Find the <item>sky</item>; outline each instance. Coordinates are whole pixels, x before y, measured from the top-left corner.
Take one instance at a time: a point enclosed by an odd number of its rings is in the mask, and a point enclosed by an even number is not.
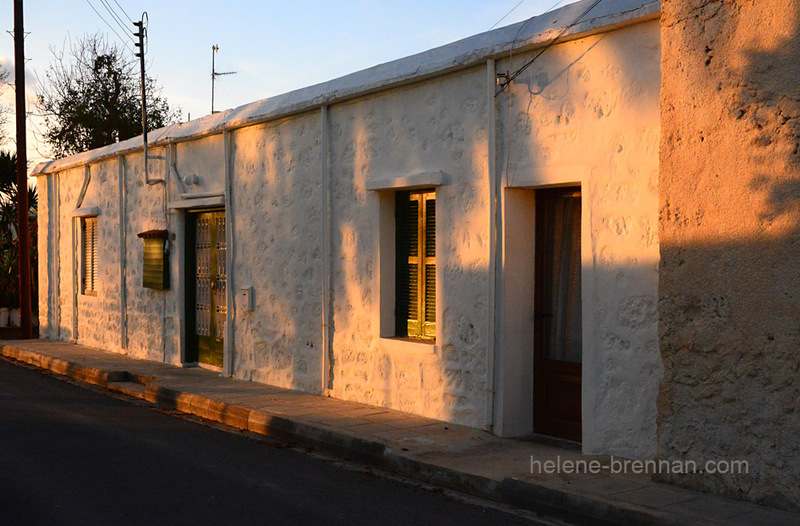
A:
[[[110,41],[129,46],[132,59],[134,27],[129,19],[138,20],[146,10],[148,19],[147,74],[155,77],[171,107],[180,107],[183,121],[208,115],[211,110],[211,73],[212,45],[219,45],[215,64],[218,72],[236,71],[235,75],[217,77],[215,110],[222,110],[322,82],[486,31],[496,24],[499,28],[540,14],[555,6],[568,5],[576,0],[399,0],[280,1],[228,0],[214,2],[205,0],[27,0],[24,17],[28,113],[34,111],[35,92],[56,52],[83,36],[100,32],[107,34]],[[13,80],[13,0],[0,0],[0,66],[10,70],[9,80]],[[35,163],[48,158],[48,148],[41,140],[42,119],[28,118],[28,159]],[[14,91],[6,87],[0,96],[0,103],[13,106]],[[128,30],[127,34],[106,7],[113,10]],[[13,141],[0,146],[2,150],[15,150]],[[13,114],[7,127],[13,137]]]

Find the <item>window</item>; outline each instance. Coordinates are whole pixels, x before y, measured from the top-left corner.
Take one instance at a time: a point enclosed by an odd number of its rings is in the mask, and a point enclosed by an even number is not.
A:
[[[436,246],[435,233],[436,219],[434,190],[397,192],[395,204],[396,238],[396,294],[395,319],[397,336],[428,340],[435,340],[436,298]]]
[[[82,254],[81,261],[82,289],[82,294],[97,296],[97,290],[98,265],[97,258],[97,217],[83,217],[81,221]]]

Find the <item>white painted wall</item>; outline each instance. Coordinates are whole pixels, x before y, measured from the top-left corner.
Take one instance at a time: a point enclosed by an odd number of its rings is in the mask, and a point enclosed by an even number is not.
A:
[[[489,135],[494,87],[484,65],[331,105],[326,130],[318,108],[230,132],[229,168],[232,182],[233,270],[236,288],[255,287],[255,310],[248,313],[238,301],[231,312],[233,376],[317,393],[323,391],[323,284],[324,136],[329,137],[330,166],[333,323],[331,395],[478,427],[491,420],[499,434],[530,432],[531,409],[533,248],[533,191],[540,184],[581,183],[584,194],[584,450],[640,457],[652,455],[655,443],[655,399],[661,367],[657,346],[655,308],[658,257],[657,218],[659,23],[649,22],[606,34],[587,37],[553,47],[512,86],[511,96],[498,96],[498,172],[501,176],[497,335],[490,334],[492,268]],[[92,180],[83,205],[100,207],[101,277],[98,298],[78,297],[78,342],[144,358],[180,364],[182,353],[181,265],[185,213],[167,208],[181,191],[168,168],[166,147],[151,148],[150,178],[168,178],[168,185],[145,185],[141,152],[124,155],[125,189],[127,344],[123,350],[120,275],[118,161],[114,159],[91,164]],[[437,189],[437,343],[407,342],[385,337],[393,310],[392,190],[367,190],[368,184],[437,171],[444,175]],[[49,177],[41,198],[49,222],[50,200],[59,195],[59,321],[48,311],[43,336],[72,339],[71,217],[85,172],[80,166]],[[178,174],[197,177],[199,184],[187,186],[189,192],[223,192],[226,166],[221,134],[176,144]],[[171,290],[154,291],[141,287],[142,250],[138,232],[166,228],[175,235],[170,254]],[[496,395],[493,414],[487,414],[489,355],[491,344],[496,343]],[[498,71],[512,70],[533,56],[529,51],[497,62]],[[55,258],[55,235],[40,236],[40,251]],[[40,302],[52,305],[57,290],[51,279]]]
[[[235,272],[237,288],[254,287],[256,309],[249,313],[238,303],[235,314],[235,342],[234,373],[236,377],[317,393],[321,392],[322,314],[322,212],[323,208],[322,179],[320,172],[321,134],[319,112],[312,112],[298,117],[240,129],[232,134],[232,163],[234,182],[235,250]]]
[[[607,453],[636,458],[651,458],[656,452],[656,398],[663,367],[659,353],[656,310],[658,290],[658,166],[660,67],[660,28],[657,20],[555,46],[546,52],[512,84],[510,95],[498,97],[500,122],[499,159],[505,187],[531,189],[529,197],[507,194],[506,221],[517,222],[515,215],[533,206],[534,189],[548,185],[581,184],[583,206],[582,250],[583,322],[583,450],[588,453]],[[500,432],[515,434],[531,429],[527,401],[515,394],[517,388],[531,389],[513,376],[515,370],[531,370],[527,349],[520,349],[520,334],[532,331],[531,323],[520,326],[515,306],[533,307],[526,302],[533,267],[520,266],[515,250],[529,252],[514,237],[521,234],[514,224],[505,224],[508,262],[505,268],[506,315],[501,365],[508,379],[500,398]],[[499,71],[514,70],[532,58],[529,54],[498,62]],[[532,236],[532,224],[520,224]]]

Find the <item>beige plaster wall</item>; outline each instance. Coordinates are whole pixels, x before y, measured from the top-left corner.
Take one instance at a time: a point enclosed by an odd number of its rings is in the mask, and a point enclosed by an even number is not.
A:
[[[749,475],[701,475],[672,478],[683,484],[783,506],[800,505],[800,446],[797,439],[800,429],[798,374],[800,367],[800,272],[800,224],[800,4],[794,0],[746,1],[663,0],[662,28],[663,54],[661,170],[659,183],[661,256],[659,301],[660,341],[665,370],[658,403],[659,455],[665,459],[720,460],[748,460]]]

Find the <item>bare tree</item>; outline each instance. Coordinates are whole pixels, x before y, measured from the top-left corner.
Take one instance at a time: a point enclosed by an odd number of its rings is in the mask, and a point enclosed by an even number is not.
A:
[[[44,140],[51,148],[55,157],[61,157],[103,146],[133,137],[142,133],[141,113],[140,77],[136,62],[115,44],[109,43],[102,34],[86,35],[68,47],[68,51],[53,52],[54,57],[37,92],[37,106],[44,116],[45,125]],[[152,77],[146,77],[148,118],[148,131],[179,120],[179,111],[171,110]]]
[[[9,119],[9,115],[11,112],[11,108],[4,104],[0,103],[0,146],[2,146],[9,138],[6,127]],[[4,67],[0,65],[0,96],[8,86],[9,71]]]

